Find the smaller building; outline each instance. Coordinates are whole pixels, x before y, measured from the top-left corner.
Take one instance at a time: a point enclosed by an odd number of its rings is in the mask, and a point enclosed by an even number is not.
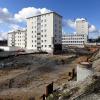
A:
[[[13,47],[18,47],[25,48],[27,44],[26,37],[27,33],[26,35],[27,31],[25,30],[18,30],[8,33],[8,46]]]
[[[87,62],[83,62],[77,65],[77,82],[80,81],[82,81],[89,76],[93,74],[92,65]]]
[[[62,38],[62,46],[64,50],[67,46],[83,47],[84,47],[84,44],[87,43],[88,39],[88,36],[85,34],[72,34],[68,35],[63,35]]]
[[[89,25],[86,19],[84,18],[79,18],[81,19],[77,19],[76,22],[76,33],[79,34],[87,34],[88,36],[89,30]]]

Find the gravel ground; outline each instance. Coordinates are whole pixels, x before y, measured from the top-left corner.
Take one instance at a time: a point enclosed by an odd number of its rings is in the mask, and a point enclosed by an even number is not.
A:
[[[68,72],[72,71],[72,69],[76,67],[76,62],[81,60],[79,59],[83,57],[78,57],[74,55],[63,56],[59,55],[54,56],[52,55],[35,55],[31,54],[29,55],[24,55],[14,56],[9,58],[5,58],[5,59],[0,61],[0,65],[1,64],[3,63],[4,65],[0,70],[0,99],[6,100],[7,99],[20,100],[29,100],[29,98],[33,98],[35,95],[36,100],[40,100],[40,96],[45,93],[45,87],[50,83],[53,81],[54,81],[54,86],[55,88],[60,85],[64,82],[67,82],[68,76]]]

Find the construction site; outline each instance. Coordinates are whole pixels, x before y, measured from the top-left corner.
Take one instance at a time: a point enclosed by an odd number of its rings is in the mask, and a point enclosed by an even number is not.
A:
[[[57,88],[62,86],[63,84],[73,80],[75,81],[76,79],[76,77],[72,75],[74,69],[75,74],[76,72],[76,66],[81,62],[92,62],[93,55],[96,55],[98,52],[100,48],[99,46],[94,46],[96,47],[85,47],[84,49],[78,48],[73,48],[71,47],[69,48],[61,54],[57,55],[49,54],[41,54],[29,53],[19,52],[1,51],[0,54],[0,100],[45,100],[42,98],[43,94],[46,94],[46,86],[53,82],[53,90],[56,90]],[[100,61],[96,62],[95,63],[96,67],[97,68],[95,69],[100,71],[99,67],[100,63]],[[51,100],[57,100],[55,99],[48,99]],[[66,99],[60,99],[63,100],[68,100]]]

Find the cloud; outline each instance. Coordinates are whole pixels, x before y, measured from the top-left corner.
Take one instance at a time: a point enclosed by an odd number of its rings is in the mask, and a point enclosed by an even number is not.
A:
[[[0,39],[8,38],[7,37],[7,32],[19,29],[21,29],[25,28],[26,24],[24,24],[26,20],[27,17],[31,17],[37,15],[47,13],[52,11],[45,8],[40,8],[30,7],[26,7],[28,8],[23,8],[19,11],[18,12],[13,14],[14,13],[12,13],[6,8],[0,8]]]
[[[12,30],[24,29],[20,26],[15,24],[14,24],[12,24],[8,27]]]
[[[0,8],[0,23],[12,23],[15,24],[13,23],[17,24],[15,23],[26,21],[24,20],[28,17],[31,17],[37,15],[47,13],[52,11],[45,8],[40,8],[30,7],[26,7],[28,8],[23,8],[17,13],[13,14],[10,12],[9,11],[7,8]]]
[[[1,31],[0,34],[0,40],[4,40],[7,39],[7,32],[5,32]]]
[[[65,22],[67,23],[63,25],[66,25],[71,28],[74,29],[76,29],[76,21],[85,20],[85,18],[78,18],[74,20],[72,20],[70,19],[63,22]],[[91,33],[95,32],[99,32],[99,31],[96,27],[96,26],[89,23],[89,32]]]
[[[0,24],[3,23],[16,23],[16,20],[14,20],[13,15],[9,12],[7,8],[0,8]]]
[[[40,8],[30,7],[26,7],[28,8],[24,8],[14,15],[15,20],[16,20],[20,22],[26,21],[25,20],[26,18],[31,17],[37,15],[47,13],[52,11],[45,8]]]
[[[0,40],[7,39],[7,33],[9,30],[14,29],[15,25],[17,28],[17,23],[18,25],[17,21],[17,19],[16,21],[12,13],[10,12],[9,11],[7,8],[0,8]],[[12,28],[11,27],[12,25]]]
[[[19,12],[14,14],[14,15],[10,12],[9,11],[7,8],[0,8],[0,23],[12,23],[15,24],[13,23],[17,24],[15,23],[26,21],[24,20],[28,17],[31,17],[37,15],[47,13],[52,11],[45,8],[40,8],[30,7],[26,7],[28,8],[24,8],[19,11]]]
[[[76,29],[76,21],[72,20],[71,21],[70,19],[66,21],[68,26],[74,29]]]
[[[82,21],[83,19],[83,21],[87,19],[84,18],[78,18],[74,21]]]
[[[99,30],[97,30],[96,26],[92,25],[89,25],[89,32],[91,33],[95,32],[99,32]]]

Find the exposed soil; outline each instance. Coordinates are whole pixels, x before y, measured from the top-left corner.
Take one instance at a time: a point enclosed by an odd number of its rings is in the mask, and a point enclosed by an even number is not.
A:
[[[54,56],[52,55],[33,55],[31,54],[27,55],[23,55],[15,56],[8,58],[6,58],[0,61],[1,66],[3,63],[3,67],[1,67],[0,72],[0,100],[34,100],[35,97],[35,100],[40,100],[40,97],[45,93],[45,89],[47,85],[53,81],[54,83],[54,88],[56,88],[63,83],[66,83],[68,80],[68,72],[71,72],[73,68],[75,68],[77,64],[78,63],[82,61],[86,61],[87,60],[87,56],[78,56],[78,57],[74,55],[67,55],[63,56],[59,55]]]

